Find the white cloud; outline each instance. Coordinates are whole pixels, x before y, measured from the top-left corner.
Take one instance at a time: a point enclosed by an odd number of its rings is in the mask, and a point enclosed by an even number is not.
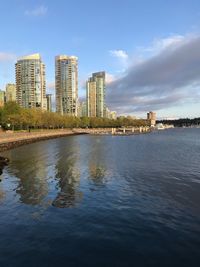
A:
[[[0,62],[12,61],[16,59],[16,55],[11,53],[4,52],[0,52]]]
[[[126,51],[122,50],[110,50],[109,52],[110,56],[114,58],[114,62],[113,63],[117,69],[115,72],[123,73],[128,66],[130,62],[130,60],[129,56]]]
[[[115,80],[115,76],[111,74],[106,72],[106,84],[108,84],[114,81]]]
[[[35,17],[39,16],[43,16],[47,14],[48,9],[49,8],[43,5],[42,5],[40,6],[39,6],[31,10],[27,10],[25,11],[25,15],[30,16],[35,16]]]
[[[53,81],[51,82],[47,82],[46,86],[47,88],[47,92],[53,94],[55,93],[55,82]]]
[[[126,51],[122,50],[111,50],[109,51],[111,56],[116,57],[120,59],[127,60],[128,58],[128,53],[127,55]]]
[[[139,53],[142,58],[148,57],[148,55],[151,56],[155,55],[166,49],[175,49],[181,44],[186,41],[191,39],[195,37],[196,36],[191,34],[189,35],[172,35],[168,37],[164,38],[158,38],[154,39],[150,46],[144,47],[141,46],[137,47],[137,50],[136,52],[138,55]]]
[[[167,37],[169,38],[159,39],[155,39],[153,43],[153,50],[158,51],[163,50],[161,49],[165,49],[171,46],[175,47],[175,46],[180,44],[185,38],[184,36],[180,35],[174,35],[176,36]]]

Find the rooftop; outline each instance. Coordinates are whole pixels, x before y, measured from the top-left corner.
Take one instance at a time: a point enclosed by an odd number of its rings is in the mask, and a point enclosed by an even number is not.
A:
[[[41,57],[39,53],[35,53],[35,54],[28,55],[20,58],[19,60],[30,60],[34,59],[39,60],[41,59]]]

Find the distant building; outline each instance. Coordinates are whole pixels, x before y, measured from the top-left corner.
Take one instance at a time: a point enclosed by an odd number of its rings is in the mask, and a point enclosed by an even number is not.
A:
[[[86,117],[87,116],[86,109],[86,102],[80,102],[78,106],[78,116],[81,117]]]
[[[110,111],[108,107],[106,107],[106,116],[105,117],[109,119],[110,119]]]
[[[107,107],[106,109],[106,118],[111,119],[116,119],[116,112],[114,111],[110,111]]]
[[[20,58],[15,65],[16,71],[16,96],[17,102],[21,107],[28,108],[35,108],[46,109],[46,91],[45,70],[45,66],[41,59],[40,54],[33,54]]]
[[[156,113],[151,111],[147,113],[147,119],[150,120],[151,124],[151,126],[155,126],[156,124]]]
[[[3,107],[5,103],[5,91],[0,90],[0,107]]]
[[[55,76],[56,98],[56,111],[61,114],[66,114],[76,116],[78,115],[78,58],[74,56],[60,55],[55,57]]]
[[[105,84],[105,72],[103,71],[101,72],[94,73],[93,72],[92,77],[89,78],[86,84],[86,96],[87,116],[90,117],[106,117],[105,95],[105,89],[106,91]]]
[[[16,85],[14,84],[10,84],[10,83],[6,85],[6,91],[5,96],[6,94],[6,102],[13,101],[15,102],[16,100]]]
[[[117,115],[116,111],[111,111],[110,114],[110,119],[116,120],[117,116]]]
[[[52,94],[46,94],[47,106],[47,111],[50,111],[51,113],[52,109]]]

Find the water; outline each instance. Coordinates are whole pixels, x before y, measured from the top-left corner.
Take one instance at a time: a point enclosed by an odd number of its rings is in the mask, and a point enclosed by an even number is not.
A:
[[[20,147],[0,154],[10,158],[11,162],[4,170],[1,176],[0,189],[0,267],[77,266],[113,267],[117,266],[199,266],[200,258],[200,129],[173,129],[161,132],[134,136],[74,136],[40,142]]]

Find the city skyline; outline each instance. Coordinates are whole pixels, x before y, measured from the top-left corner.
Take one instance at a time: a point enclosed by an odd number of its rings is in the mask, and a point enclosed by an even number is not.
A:
[[[166,4],[156,1],[149,3],[145,1],[135,2],[127,0],[122,3],[114,1],[102,1],[102,5],[95,9],[94,1],[79,1],[79,8],[76,3],[61,1],[57,4],[51,1],[15,1],[2,3],[0,20],[3,25],[2,34],[3,40],[0,45],[0,89],[4,89],[6,84],[15,82],[13,67],[18,58],[23,55],[39,52],[46,66],[47,88],[46,93],[54,93],[55,88],[54,79],[54,55],[64,54],[75,55],[79,58],[79,95],[81,99],[85,94],[85,82],[92,73],[101,70],[105,70],[107,74],[107,105],[112,110],[117,110],[118,114],[132,114],[138,117],[145,117],[146,111],[155,110],[159,117],[199,117],[200,96],[199,92],[200,82],[200,66],[199,49],[200,45],[199,22],[200,5],[198,1],[186,1],[178,2],[170,1]],[[64,35],[63,29],[71,19],[73,23]],[[73,11],[76,11],[76,20],[73,18]],[[70,9],[72,12],[65,12]],[[9,12],[9,17],[5,14]]]

